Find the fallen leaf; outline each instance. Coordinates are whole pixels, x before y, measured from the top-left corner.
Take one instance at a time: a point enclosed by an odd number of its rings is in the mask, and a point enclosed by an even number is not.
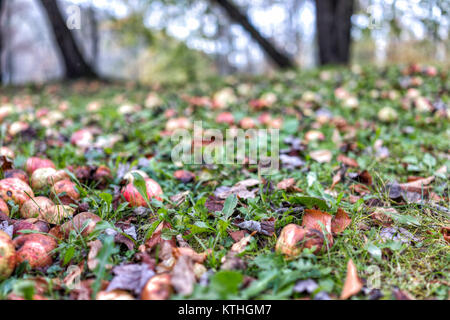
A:
[[[172,229],[172,228],[169,222],[165,221],[161,222],[153,233],[151,237],[145,242],[146,247],[150,249],[154,247],[156,245],[161,243],[162,242],[170,242],[170,244],[175,248],[176,244],[174,236],[172,236],[171,240],[164,240],[162,237],[162,230],[166,228],[167,229]]]
[[[337,157],[337,161],[340,162],[341,162],[347,166],[352,167],[357,167],[359,166],[357,162],[357,161],[342,154],[341,154]]]
[[[324,226],[326,232],[329,234],[331,233],[331,229],[332,217],[331,215],[325,212],[319,210],[305,209],[305,214],[303,217],[302,226],[307,229],[315,229],[319,231],[322,231]]]
[[[175,203],[175,207],[177,207],[181,205],[186,199],[186,198],[189,193],[189,191],[184,191],[186,192],[182,192],[170,197],[170,200]]]
[[[82,262],[77,266],[70,268],[68,268],[68,270],[70,269],[71,270],[63,280],[63,283],[68,287],[72,286],[75,280],[79,279],[84,269],[84,263]]]
[[[402,190],[406,192],[416,193],[420,195],[428,196],[429,191],[430,187],[428,185],[435,180],[435,176],[431,176],[427,178],[418,179],[414,181],[406,183],[400,184],[399,185]],[[409,201],[412,202],[416,202],[414,201]]]
[[[400,290],[399,288],[394,288],[392,292],[396,300],[415,300],[408,292]]]
[[[378,207],[369,215],[372,220],[378,224],[380,224],[384,226],[390,226],[393,222],[392,218],[387,214],[391,213],[398,214],[397,210],[393,208],[390,208]]]
[[[256,179],[249,179],[237,183],[232,187],[222,186],[216,189],[214,193],[215,197],[223,200],[227,198],[231,195],[235,195],[239,198],[242,199],[255,198],[255,194],[260,189],[256,188],[249,191],[247,188],[259,185],[260,181]]]
[[[148,264],[128,264],[114,267],[112,271],[115,276],[114,277],[109,284],[106,291],[109,292],[118,289],[126,290],[134,292],[136,295],[141,293],[142,290],[151,277],[155,276],[155,272],[149,268]]]
[[[339,207],[337,213],[334,217],[332,221],[331,229],[333,233],[334,234],[338,234],[342,232],[350,225],[352,220],[351,219],[348,215],[349,214],[340,208]]]
[[[408,244],[412,242],[417,242],[420,240],[411,233],[405,229],[401,227],[386,227],[381,230],[378,238],[383,242],[384,242],[388,240],[393,241],[398,241],[403,243]]]
[[[194,271],[194,265],[192,260],[189,256],[183,255],[178,258],[178,259],[172,271],[171,276],[171,281],[172,285],[178,293],[184,295],[188,295],[192,294],[194,287],[195,282],[196,284],[196,277]]]
[[[311,151],[310,154],[309,154],[312,159],[320,163],[327,163],[331,162],[332,156],[332,155],[331,151],[327,150],[318,150],[314,151]]]
[[[174,176],[176,179],[184,183],[188,183],[194,181],[195,179],[195,174],[189,171],[183,170],[177,170],[179,171],[175,171]]]
[[[308,280],[302,280],[297,282],[294,287],[293,290],[294,292],[301,293],[306,292],[310,294],[314,292],[319,286],[318,285],[315,280],[310,279],[306,279]]]
[[[245,248],[248,244],[253,236],[258,232],[254,231],[249,235],[243,238],[239,241],[233,244],[231,250],[232,251],[238,253],[242,253],[245,249]]]
[[[274,234],[275,229],[275,220],[273,217],[272,219],[263,221],[256,221],[252,220],[244,221],[240,222],[238,218],[234,223],[237,227],[251,231],[255,231],[259,233],[264,235],[271,236]]]
[[[100,240],[96,240],[88,243],[88,248],[89,246],[90,250],[88,254],[88,259],[87,263],[89,270],[93,271],[96,267],[98,265],[98,261],[96,258],[99,252],[102,247],[103,246],[101,241]]]
[[[350,173],[348,174],[349,178],[366,185],[371,186],[373,181],[372,177],[368,171],[366,170],[363,171],[358,173]]]
[[[281,181],[277,184],[277,188],[281,190],[287,190],[295,185],[295,179],[293,178],[288,178]]]
[[[332,182],[332,186],[331,184],[330,190],[333,190],[336,184],[344,180],[346,169],[347,168],[343,167],[338,170],[338,171],[333,177]]]
[[[361,280],[359,278],[357,274],[357,270],[351,258],[348,262],[347,267],[347,274],[343,289],[341,293],[340,299],[341,299],[345,300],[361,291],[363,284]]]
[[[243,230],[239,230],[237,231],[228,231],[229,234],[234,241],[237,242],[243,238],[247,235],[247,232]]]
[[[209,252],[198,253],[191,248],[185,247],[181,247],[177,248],[173,248],[173,251],[174,255],[177,259],[182,256],[189,256],[192,260],[194,262],[199,263],[203,263],[206,259]]]
[[[445,240],[446,241],[450,243],[450,227],[442,227],[440,231],[442,234]]]

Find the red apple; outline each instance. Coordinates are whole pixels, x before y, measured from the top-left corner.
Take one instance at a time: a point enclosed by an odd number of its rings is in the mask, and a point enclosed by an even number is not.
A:
[[[52,197],[58,196],[63,203],[63,204],[67,204],[79,199],[80,199],[80,193],[77,191],[75,183],[69,180],[62,180],[57,182],[52,186],[51,191]]]
[[[136,187],[132,183],[128,183],[122,190],[122,194],[131,207],[137,207],[141,206],[143,207],[147,206],[147,202],[141,195]],[[163,199],[159,196],[163,194],[163,192],[159,184],[152,179],[148,178],[144,180],[146,184],[147,195],[150,201],[153,197],[154,198],[161,201]]]
[[[22,170],[18,169],[9,169],[4,172],[4,178],[17,178],[27,183],[29,182],[29,178],[26,172]]]
[[[14,245],[12,240],[9,235],[2,231],[0,231],[0,281],[2,281],[10,276],[14,270],[16,263],[16,254]]]
[[[13,240],[17,251],[16,255],[17,263],[19,264],[23,262],[28,261],[29,265],[33,268],[42,268],[50,266],[53,262],[52,258],[51,253],[57,246],[56,241],[52,237],[40,234],[25,234],[27,235],[22,235]]]
[[[54,163],[51,160],[43,158],[35,157],[31,157],[27,160],[26,165],[26,170],[29,175],[30,175],[36,170],[40,168],[51,168],[55,169],[56,167]]]
[[[217,114],[216,121],[218,123],[223,123],[228,124],[230,125],[234,123],[234,117],[232,113],[228,112],[223,112],[218,115]]]
[[[22,206],[30,197],[34,197],[34,193],[28,184],[21,180],[17,178],[7,178],[0,181],[0,197],[5,201],[13,200],[17,205]]]

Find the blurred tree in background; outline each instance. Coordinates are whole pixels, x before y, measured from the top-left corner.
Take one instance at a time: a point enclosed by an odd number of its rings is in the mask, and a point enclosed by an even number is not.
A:
[[[428,0],[252,0],[112,0],[104,1],[82,0],[51,0],[59,8],[60,23],[68,19],[68,8],[74,5],[79,6],[81,14],[80,28],[66,30],[56,25],[53,15],[47,20],[49,11],[39,4],[50,0],[4,0],[0,26],[1,75],[4,83],[41,82],[72,75],[74,66],[83,67],[85,76],[96,73],[106,78],[120,78],[155,83],[195,81],[207,78],[215,74],[246,73],[265,73],[280,67],[292,67],[307,68],[322,64],[379,64],[419,62],[448,64],[450,1]],[[73,46],[76,57],[68,58],[66,45]],[[64,41],[57,42],[60,30],[64,31]],[[72,67],[66,63],[72,61]]]

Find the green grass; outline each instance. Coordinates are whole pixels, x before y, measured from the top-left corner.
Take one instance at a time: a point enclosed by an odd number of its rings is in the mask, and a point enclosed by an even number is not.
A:
[[[117,265],[123,262],[134,262],[138,248],[151,236],[160,221],[170,222],[172,230],[165,229],[162,236],[168,239],[180,233],[196,252],[212,249],[204,265],[215,273],[206,287],[197,284],[192,295],[182,296],[175,293],[171,298],[221,298],[288,299],[314,296],[323,290],[335,298],[339,296],[345,281],[347,262],[352,258],[360,277],[367,281],[376,280],[384,299],[392,299],[396,287],[419,299],[449,299],[450,250],[439,229],[449,224],[449,214],[413,203],[395,204],[389,199],[383,187],[390,181],[406,182],[408,176],[437,176],[431,188],[441,199],[439,205],[448,208],[448,177],[450,141],[449,118],[436,113],[402,109],[402,100],[408,89],[400,87],[401,67],[383,70],[367,67],[359,75],[344,69],[330,69],[331,80],[321,80],[321,70],[279,74],[270,77],[217,79],[207,83],[187,83],[183,86],[161,88],[156,92],[163,101],[163,105],[152,109],[143,107],[141,111],[128,115],[119,114],[118,109],[124,102],[143,106],[150,88],[140,86],[128,87],[121,83],[104,85],[92,93],[87,82],[78,90],[74,84],[56,84],[57,90],[49,92],[50,86],[11,88],[2,89],[1,95],[17,103],[26,97],[32,98],[32,107],[23,112],[13,113],[2,121],[2,143],[16,152],[15,167],[22,168],[28,157],[37,155],[51,158],[58,168],[88,164],[108,166],[112,172],[112,178],[105,190],[98,190],[96,184],[79,186],[82,196],[81,202],[89,204],[90,210],[107,222],[86,240],[75,233],[60,243],[54,255],[54,265],[44,272],[18,267],[10,278],[0,283],[0,297],[6,298],[12,291],[27,296],[33,289],[28,280],[38,275],[48,279],[66,277],[68,265],[77,265],[87,259],[89,241],[99,238],[108,245],[101,254],[102,267],[92,272],[85,268],[80,280],[95,279],[96,291],[100,288],[100,280],[111,280],[112,274],[105,264]],[[282,168],[272,176],[264,177],[273,190],[261,188],[254,199],[238,199],[234,209],[222,216],[209,213],[204,203],[218,186],[230,186],[248,178],[259,178],[255,166],[225,165],[186,165],[182,168],[196,173],[196,182],[184,184],[173,177],[173,173],[181,167],[171,161],[170,155],[175,143],[162,134],[167,120],[163,112],[173,108],[178,115],[204,121],[202,127],[226,129],[225,125],[217,125],[214,119],[219,112],[228,110],[238,119],[248,115],[256,119],[263,112],[270,112],[273,117],[283,117],[284,125],[280,132],[281,150],[290,147],[282,141],[289,136],[303,139],[310,129],[320,130],[325,135],[325,140],[310,142],[300,154],[306,163],[299,169]],[[318,197],[326,200],[333,215],[339,207],[349,213],[353,223],[336,238],[330,250],[314,255],[307,249],[299,256],[289,260],[274,251],[277,237],[284,226],[290,223],[302,224],[302,214],[295,211],[289,199],[296,194],[276,189],[276,184],[286,178],[294,178],[302,196]],[[124,204],[114,211],[112,204],[115,188],[121,183],[117,175],[123,165],[138,166],[139,158],[152,156],[147,166],[138,167],[159,183],[164,191],[164,202],[152,202],[152,211],[147,215],[138,215]],[[276,218],[274,237],[257,234],[239,256],[248,265],[244,270],[220,271],[222,261],[234,243],[227,231],[239,230],[231,222],[239,214],[243,219],[259,221]],[[5,132],[9,124],[44,106],[55,111],[63,100],[71,107],[64,113],[63,120],[50,126],[63,140],[63,147],[49,146],[45,135],[46,129],[36,121],[28,122],[37,131],[35,136],[18,135],[10,138]],[[383,227],[376,224],[368,215],[375,210],[364,203],[370,198],[378,198],[385,207],[395,207],[399,215],[393,217],[393,226],[405,228],[420,240],[412,244],[393,241],[381,242],[378,237]],[[341,153],[358,161],[359,168],[348,168],[347,173],[368,170],[374,180],[368,194],[355,203],[349,201],[350,188],[355,182],[348,178],[337,184],[332,195],[328,190],[340,164],[336,159]],[[74,131],[87,126],[99,128],[102,135],[118,134],[122,139],[111,148],[81,152],[68,141]],[[182,95],[211,97],[224,86],[233,88],[238,101],[222,111],[204,107],[192,107],[182,99]],[[417,88],[423,96],[434,102],[439,99],[449,108],[450,79],[442,72],[437,78],[420,75],[424,83]],[[131,217],[137,232],[135,251],[128,251],[124,245],[110,243],[103,230]],[[341,85],[358,98],[359,107],[353,110],[347,109],[334,97],[334,90]],[[317,127],[315,111],[325,107],[332,113],[332,119],[342,118],[348,122],[347,130],[339,130],[331,120]],[[278,101],[264,111],[254,111],[248,103],[268,92],[274,92]],[[293,293],[295,282],[303,279],[314,279],[319,287],[311,294]],[[398,121],[383,123],[377,119],[378,111],[388,105],[398,112]],[[330,150],[333,157],[330,163],[318,163],[308,155],[312,150]],[[62,289],[47,289],[44,295],[54,299],[69,299],[71,290],[63,286]],[[379,160],[367,148],[373,148],[378,139],[390,151],[387,158]],[[301,98],[306,91],[314,92],[319,99],[309,107]],[[355,145],[351,151],[339,150],[336,141],[336,132],[340,133],[341,141]],[[372,89],[381,93],[396,90],[398,99],[371,96]],[[185,191],[189,191],[184,202],[177,206],[168,198]],[[98,101],[103,105],[99,111],[90,112],[85,109],[91,101]],[[253,277],[254,281],[247,287],[242,286],[243,276]],[[250,85],[250,92],[240,93],[243,83]],[[368,299],[367,295],[360,293],[352,299]],[[10,206],[13,218],[19,218],[19,213]],[[445,173],[436,173],[444,164],[448,167]],[[35,194],[49,196],[48,189]]]

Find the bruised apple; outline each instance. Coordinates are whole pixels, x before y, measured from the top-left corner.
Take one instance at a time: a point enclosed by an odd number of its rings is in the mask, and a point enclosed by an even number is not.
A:
[[[0,212],[6,214],[4,215],[9,216],[9,210],[8,206],[4,200],[0,198]]]
[[[223,112],[218,115],[217,115],[216,119],[216,123],[223,123],[228,124],[230,125],[234,123],[234,117],[232,113],[228,112]]]
[[[0,231],[0,281],[2,281],[10,276],[14,270],[16,263],[16,254],[14,245],[12,240],[9,235],[2,231]]]
[[[40,197],[35,197],[31,198],[24,203],[20,210],[20,214],[21,218],[33,218],[44,219],[44,216],[47,215],[48,210],[55,205],[50,199],[42,196],[38,196]]]
[[[314,253],[318,253],[323,249],[326,242],[323,233],[319,230],[307,228],[294,224],[289,224],[283,228],[277,241],[276,246],[276,250],[290,257],[300,254],[303,249],[306,248],[310,249],[315,248]],[[333,240],[328,239],[329,243]]]
[[[10,148],[6,147],[5,148],[4,146],[0,148],[0,156],[4,156],[8,158],[13,159],[15,158],[15,154],[14,153]]]
[[[17,178],[25,182],[26,183],[28,183],[29,179],[29,178],[26,172],[22,170],[18,169],[9,169],[4,172],[4,178]]]
[[[54,164],[51,160],[43,158],[35,157],[31,157],[27,160],[26,165],[26,172],[30,175],[36,170],[40,168],[51,168],[55,169],[56,168]]]
[[[73,182],[69,180],[65,179],[57,182],[52,186],[51,191],[52,195],[54,196],[56,195],[64,204],[66,199],[68,200],[67,202],[69,203],[80,198],[80,195],[76,188],[76,184]]]
[[[96,224],[101,221],[100,217],[90,212],[84,212],[77,215],[71,220],[64,223],[61,227],[61,231],[67,238],[72,230],[80,231],[87,221],[89,221],[86,227],[81,234],[84,238],[94,231]]]
[[[56,205],[49,208],[46,213],[42,218],[49,223],[54,224],[59,224],[64,220],[68,218],[72,217],[75,212],[75,209],[70,206],[66,205]]]
[[[20,235],[22,230],[32,230],[40,232],[47,233],[49,230],[49,226],[45,221],[39,220],[35,218],[29,218],[31,219],[21,220],[17,221],[13,226],[14,227],[13,232],[13,236],[15,236]]]
[[[129,293],[123,290],[119,290],[117,289],[108,292],[106,291],[101,291],[97,294],[96,299],[97,300],[135,300],[133,296]]]
[[[16,255],[17,263],[19,264],[23,262],[28,261],[29,265],[33,268],[42,268],[50,266],[53,262],[52,258],[51,253],[57,246],[56,241],[52,237],[40,234],[26,234],[18,237],[14,239],[14,243],[17,251]]]
[[[56,170],[52,168],[40,168],[35,170],[32,175],[30,180],[32,189],[41,189],[47,186],[53,185],[55,183],[62,180],[69,180],[70,178],[68,174],[63,170]]]
[[[137,174],[141,176],[144,179],[148,179],[149,177],[146,172],[145,172],[141,170],[133,170],[124,175],[124,179],[129,183],[133,183],[134,179],[134,175],[132,174]]]
[[[20,206],[21,206],[30,198],[34,197],[34,193],[28,184],[21,180],[17,178],[8,178],[0,180],[0,197],[5,201],[11,200]]]
[[[137,207],[141,206],[144,207],[148,205],[146,201],[139,192],[137,188],[131,183],[128,183],[122,190],[122,194],[131,207]],[[148,199],[150,200],[154,198],[161,201],[163,199],[159,196],[163,194],[163,192],[159,184],[152,179],[148,178],[143,181],[145,181]]]
[[[70,139],[71,143],[77,147],[86,148],[92,145],[94,138],[94,137],[91,131],[87,129],[82,129],[73,133]]]
[[[141,296],[141,300],[168,300],[172,292],[171,278],[170,274],[165,273],[163,274],[155,275],[147,282],[142,291]]]
[[[276,246],[276,250],[286,255],[290,256],[294,256],[299,254],[302,250],[301,244],[305,238],[306,232],[304,228],[298,225],[294,224],[289,224],[283,228],[277,241]]]
[[[251,118],[247,117],[244,117],[239,123],[240,127],[244,129],[250,129],[255,128],[256,124],[255,120]]]

